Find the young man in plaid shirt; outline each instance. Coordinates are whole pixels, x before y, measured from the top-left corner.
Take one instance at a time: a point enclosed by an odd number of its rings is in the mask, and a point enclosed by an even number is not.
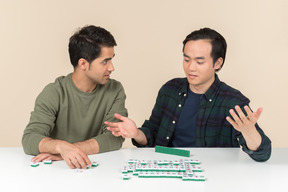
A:
[[[254,112],[249,108],[249,100],[237,90],[220,81],[216,73],[222,68],[224,64],[227,45],[224,37],[214,30],[208,28],[204,28],[190,33],[183,42],[183,68],[187,78],[176,78],[169,81],[163,85],[159,92],[150,118],[138,129],[136,125],[131,119],[115,114],[116,118],[122,121],[117,123],[105,122],[113,135],[132,139],[133,144],[138,147],[153,147],[156,145],[172,147],[238,147],[242,146],[243,151],[256,161],[265,161],[269,159],[271,154],[271,141],[264,133],[257,123],[263,109],[261,108]]]

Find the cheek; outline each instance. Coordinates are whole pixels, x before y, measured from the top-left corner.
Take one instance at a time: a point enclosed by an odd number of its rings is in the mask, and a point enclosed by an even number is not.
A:
[[[187,63],[183,63],[183,65],[182,65],[185,72],[187,72],[189,68],[189,65]]]
[[[204,72],[208,73],[213,70],[213,66],[211,65],[199,65],[198,68],[198,70]]]

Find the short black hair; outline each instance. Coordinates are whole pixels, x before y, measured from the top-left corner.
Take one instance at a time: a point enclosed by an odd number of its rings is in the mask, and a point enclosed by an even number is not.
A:
[[[215,71],[218,71],[223,67],[225,59],[227,47],[226,41],[223,36],[216,31],[212,29],[208,28],[204,28],[194,31],[187,36],[183,42],[183,51],[184,53],[184,48],[187,42],[191,40],[200,40],[204,39],[211,40],[212,49],[211,54],[211,58],[212,56],[214,65],[218,58],[222,57],[223,61],[221,68],[220,68]]]
[[[69,44],[69,54],[71,63],[75,69],[77,67],[79,59],[83,58],[89,62],[90,63],[100,55],[102,46],[103,47],[113,47],[117,45],[115,40],[111,33],[103,28],[94,26],[93,25],[89,25],[82,28],[77,31],[70,37]]]

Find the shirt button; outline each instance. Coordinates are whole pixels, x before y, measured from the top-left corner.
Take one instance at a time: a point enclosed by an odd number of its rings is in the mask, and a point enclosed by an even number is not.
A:
[[[181,93],[178,94],[181,95]]]
[[[166,137],[167,140],[169,140],[169,137]]]
[[[171,122],[174,124],[177,122],[173,121]]]
[[[186,93],[185,92],[184,97],[186,97]]]
[[[182,105],[180,104],[177,106],[182,107]]]
[[[209,102],[212,102],[212,99],[209,99]]]

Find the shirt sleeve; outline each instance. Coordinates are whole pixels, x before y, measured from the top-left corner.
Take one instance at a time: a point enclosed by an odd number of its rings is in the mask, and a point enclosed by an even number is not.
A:
[[[257,130],[261,136],[262,140],[260,145],[256,151],[253,151],[248,148],[246,144],[246,142],[242,134],[240,133],[236,136],[238,139],[239,143],[242,147],[242,150],[246,153],[254,160],[259,162],[263,162],[268,160],[270,158],[271,154],[271,142],[269,138],[265,135],[264,131],[260,128],[258,124],[256,122],[255,126]],[[244,107],[245,106],[244,104],[241,108],[245,115],[247,115],[245,110]],[[249,106],[248,103],[247,106]]]
[[[112,88],[113,91],[115,96],[113,102],[111,106],[111,108],[107,114],[106,114],[101,127],[103,134],[98,135],[93,138],[98,142],[99,146],[99,151],[100,153],[119,149],[121,148],[123,143],[125,139],[120,136],[118,137],[114,136],[111,132],[111,131],[107,130],[107,125],[104,124],[105,121],[112,122],[117,122],[121,121],[117,119],[114,116],[115,112],[123,116],[127,117],[128,115],[127,109],[125,107],[126,94],[125,94],[123,86],[118,81],[117,86]],[[115,90],[117,90],[116,95],[115,94]],[[109,94],[111,93],[106,93]]]
[[[59,97],[55,88],[48,84],[38,96],[35,103],[34,111],[31,112],[30,120],[24,131],[22,138],[22,145],[25,153],[31,155],[39,155],[39,142],[44,138],[49,136],[53,129],[58,109],[59,103]]]
[[[145,121],[142,126],[142,127],[138,128],[145,134],[147,141],[147,145],[141,145],[137,143],[134,139],[132,139],[132,143],[137,147],[153,147],[155,146],[155,142],[158,132],[161,122],[162,116],[161,107],[162,99],[161,93],[163,89],[163,86],[158,93],[158,95],[156,99],[156,102],[152,111],[152,113],[149,119],[150,120],[145,120]]]
[[[259,162],[263,162],[268,160],[270,158],[271,154],[271,143],[270,139],[269,139],[258,125],[257,123],[256,125],[257,131],[260,133],[262,140],[260,145],[256,151],[253,151],[248,148],[246,144],[246,142],[244,138],[241,133],[238,137],[239,141],[239,143],[242,147],[242,150],[246,153],[254,160]]]

